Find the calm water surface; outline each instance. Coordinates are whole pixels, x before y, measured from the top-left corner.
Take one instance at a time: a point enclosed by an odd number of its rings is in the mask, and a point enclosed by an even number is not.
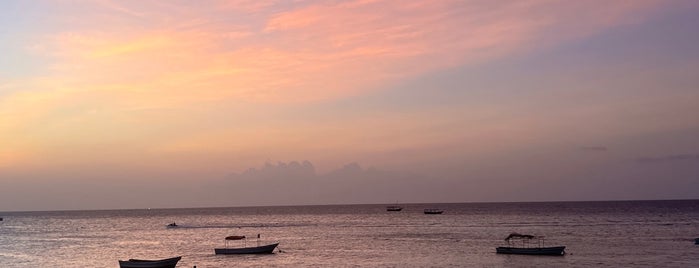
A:
[[[699,200],[683,201],[574,202],[520,203],[407,204],[401,212],[387,212],[384,205],[314,206],[183,209],[47,212],[10,212],[0,213],[4,220],[0,224],[0,267],[118,267],[117,260],[132,258],[160,258],[184,256],[177,267],[266,267],[574,267],[699,267],[699,248],[692,240],[699,236]],[[546,236],[547,245],[566,245],[568,254],[562,257],[504,255],[495,254],[495,247],[503,244],[503,239],[510,231]],[[280,242],[281,251],[271,255],[249,256],[216,256],[212,249],[224,246],[224,237],[230,235],[246,235],[254,238],[258,233],[268,242]],[[424,215],[423,208],[440,208],[446,211],[441,215]],[[176,221],[180,228],[166,229],[165,225]]]

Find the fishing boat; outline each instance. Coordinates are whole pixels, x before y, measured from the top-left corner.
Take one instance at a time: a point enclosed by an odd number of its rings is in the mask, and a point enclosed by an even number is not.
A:
[[[245,236],[229,236],[225,238],[226,246],[225,248],[215,248],[215,254],[219,255],[222,254],[271,254],[278,245],[279,243],[260,245],[260,236],[258,233],[257,238],[257,242],[256,246],[247,246],[247,240]],[[243,240],[243,247],[228,247],[228,241],[234,241],[237,240]]]
[[[444,211],[440,209],[430,208],[426,209],[424,209],[424,214],[442,214]]]
[[[536,255],[553,255],[560,256],[565,254],[565,246],[544,247],[544,236],[536,236],[516,233],[512,233],[505,238],[508,246],[496,248],[496,253],[503,254],[513,254]],[[532,240],[536,240],[537,242],[533,244]],[[517,246],[521,243],[521,246]]]
[[[398,212],[396,211],[401,211],[403,208],[399,206],[387,206],[386,209],[387,211]]]
[[[175,268],[177,263],[181,258],[181,256],[177,257],[158,260],[150,260],[130,259],[127,261],[119,261],[120,268]]]

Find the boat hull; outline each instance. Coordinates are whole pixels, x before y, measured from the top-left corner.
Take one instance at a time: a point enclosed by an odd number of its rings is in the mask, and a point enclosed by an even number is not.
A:
[[[433,214],[431,215],[437,214],[441,214],[444,212],[442,211],[424,211],[424,214]]]
[[[182,257],[176,257],[174,258],[165,259],[159,260],[145,260],[131,259],[127,261],[119,261],[120,268],[176,268],[177,263]]]
[[[256,247],[233,248],[215,248],[215,254],[219,255],[236,254],[271,254],[278,245],[279,243],[272,244]]]
[[[497,247],[496,252],[500,254],[511,254],[534,255],[565,255],[565,246],[560,246],[558,247],[554,247],[532,248],[528,248],[506,247]]]

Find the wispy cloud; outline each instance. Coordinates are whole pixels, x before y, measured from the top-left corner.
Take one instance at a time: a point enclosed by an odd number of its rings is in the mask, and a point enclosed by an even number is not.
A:
[[[35,42],[25,47],[47,62],[48,71],[3,83],[0,102],[0,140],[15,141],[0,150],[3,155],[30,154],[39,150],[61,150],[59,144],[93,148],[94,143],[137,144],[147,148],[164,148],[163,130],[152,124],[187,126],[188,134],[170,139],[187,140],[200,136],[216,138],[192,145],[214,148],[220,144],[238,144],[226,141],[230,133],[253,133],[265,128],[250,128],[241,132],[229,122],[219,122],[223,129],[200,134],[186,122],[197,120],[185,112],[174,112],[154,118],[135,111],[146,109],[162,109],[172,111],[187,111],[192,107],[206,107],[208,115],[217,113],[210,103],[303,103],[361,95],[409,78],[452,67],[479,63],[512,55],[586,36],[619,25],[642,19],[657,6],[667,2],[639,1],[599,3],[590,1],[569,2],[541,1],[427,1],[407,2],[378,0],[339,2],[300,2],[214,1],[212,5],[147,1],[122,2],[114,1],[83,2],[79,5],[61,5],[61,12],[44,19],[48,22],[58,22],[50,33],[33,36]],[[255,140],[254,133],[243,137]]]
[[[446,1],[432,2],[355,1],[351,2],[308,3],[269,13],[258,13],[248,20],[233,21],[218,19],[221,15],[236,16],[236,9],[210,9],[194,8],[188,12],[171,5],[156,7],[176,9],[177,23],[174,27],[145,23],[146,28],[106,33],[97,29],[71,30],[49,37],[49,56],[53,57],[53,72],[50,76],[57,80],[80,80],[84,87],[116,83],[140,90],[149,90],[159,95],[167,88],[168,96],[179,95],[183,98],[232,98],[262,101],[286,101],[313,100],[357,94],[409,76],[494,58],[593,33],[643,15],[653,5],[646,1],[616,2],[602,6],[592,2],[581,2],[574,4],[545,1],[481,2]],[[108,8],[94,11],[133,14],[146,17],[157,17],[159,21],[170,21],[176,18],[167,16],[168,10],[151,10],[149,6],[130,7],[110,1],[100,1],[100,5]],[[244,9],[259,10],[270,6],[256,4]],[[173,83],[185,88],[184,92],[172,92]],[[86,26],[100,21],[83,21]],[[244,2],[229,6],[245,7]],[[181,25],[190,25],[182,32]],[[263,21],[264,27],[256,26]]]
[[[699,161],[699,153],[695,153],[697,154],[680,154],[660,156],[650,157],[642,157],[635,159],[639,163],[663,163],[668,162],[691,161]]]
[[[578,148],[585,151],[603,152],[607,151],[608,149],[608,147],[604,146],[582,146]]]

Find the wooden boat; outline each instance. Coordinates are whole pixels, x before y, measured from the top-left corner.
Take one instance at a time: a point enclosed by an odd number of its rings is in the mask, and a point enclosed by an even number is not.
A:
[[[424,214],[442,214],[444,211],[440,209],[436,209],[432,208],[430,209],[424,209]]]
[[[565,246],[558,246],[556,247],[541,247],[529,248],[507,247],[500,247],[496,248],[496,252],[502,254],[512,254],[535,255],[563,255],[565,252]]]
[[[261,246],[250,247],[234,248],[215,248],[215,254],[219,255],[224,254],[272,254],[274,250],[278,245],[279,243],[270,244]]]
[[[401,211],[403,208],[399,206],[387,206],[386,209],[387,211],[398,212],[396,211]]]
[[[181,256],[177,257],[159,260],[148,260],[130,259],[127,261],[119,261],[120,268],[175,268],[177,263],[181,258]]]
[[[226,244],[226,248],[215,248],[215,254],[219,255],[224,254],[271,254],[278,245],[279,243],[268,244],[260,246],[259,241],[260,237],[258,233],[258,238],[257,245],[250,247],[246,246],[247,241],[245,236],[229,236],[225,238]],[[239,247],[235,248],[228,247],[228,241],[232,240],[242,240],[244,243],[243,247]]]
[[[544,247],[544,236],[537,236],[514,233],[511,233],[505,240],[508,245],[503,247],[496,247],[496,253],[503,254],[513,254],[536,255],[553,255],[560,256],[565,254],[565,246]],[[532,245],[530,241],[535,239],[539,242],[533,245]],[[521,247],[514,246],[521,242]]]

